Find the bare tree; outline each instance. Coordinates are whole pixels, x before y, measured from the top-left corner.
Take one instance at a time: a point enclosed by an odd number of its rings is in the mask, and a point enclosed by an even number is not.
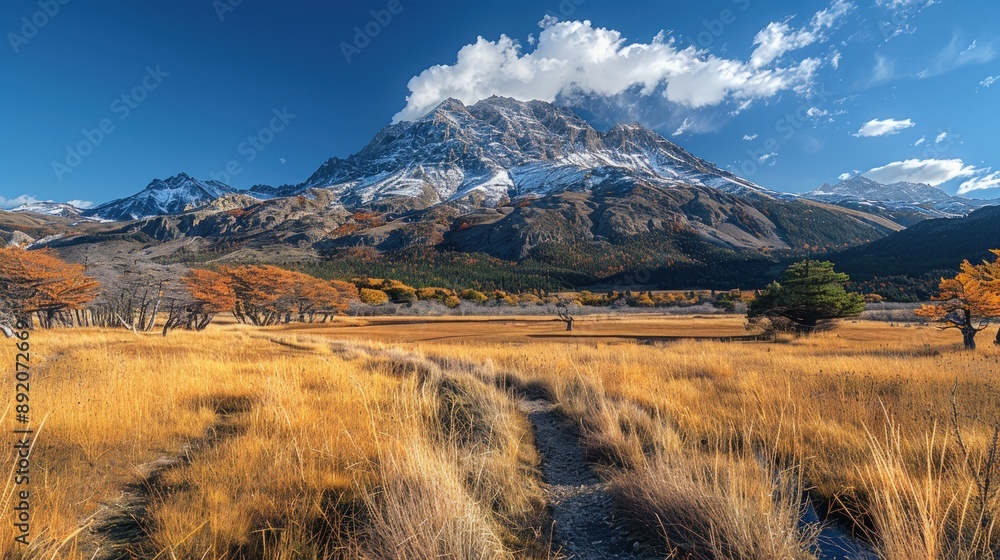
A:
[[[558,315],[560,320],[566,323],[566,331],[573,331],[573,324],[575,319],[570,315],[567,306],[562,305],[557,308]]]
[[[119,256],[108,262],[91,265],[93,274],[101,280],[102,288],[98,299],[91,307],[88,321],[95,326],[110,327],[122,327],[135,332],[147,332],[153,329],[159,314],[165,310],[165,305],[182,297],[184,291],[179,280],[184,271],[183,267],[163,265],[132,256]]]

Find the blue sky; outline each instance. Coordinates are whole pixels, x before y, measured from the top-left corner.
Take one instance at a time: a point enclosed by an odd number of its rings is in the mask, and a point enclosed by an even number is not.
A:
[[[310,1],[276,4],[259,0],[167,0],[123,3],[106,0],[17,0],[1,4],[0,81],[0,208],[28,199],[101,202],[136,192],[152,180],[184,172],[203,179],[217,178],[238,187],[300,183],[328,158],[356,152],[393,119],[414,118],[448,94],[469,103],[493,94],[546,99],[572,106],[602,128],[620,121],[640,121],[698,155],[773,189],[800,193],[857,171],[879,180],[925,181],[981,198],[1000,196],[1000,155],[995,146],[1000,104],[1000,4],[994,0],[834,0],[806,1],[716,0],[703,2],[568,0],[490,2],[370,0],[350,4]]]

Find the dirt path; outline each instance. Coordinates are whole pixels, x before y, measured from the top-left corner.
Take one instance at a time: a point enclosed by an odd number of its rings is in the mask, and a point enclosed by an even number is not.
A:
[[[554,410],[556,406],[544,399],[528,397],[517,401],[518,406],[531,422],[537,447],[541,457],[541,466],[546,486],[547,502],[552,507],[553,535],[552,551],[564,558],[578,560],[642,560],[662,557],[626,535],[614,521],[612,499],[607,486],[586,462],[585,453],[573,426]],[[402,356],[415,357],[407,352],[395,355],[385,350],[330,344],[334,351],[350,359],[358,353],[387,356],[397,360]],[[448,360],[415,356],[416,361],[430,363],[445,369],[455,366]]]
[[[95,516],[91,530],[96,537],[97,542],[93,557],[98,560],[123,560],[132,558],[147,539],[148,531],[148,519],[154,496],[159,495],[163,477],[166,473],[189,462],[190,448],[186,446],[182,454],[174,457],[166,457],[138,466],[139,476],[137,481],[128,484],[122,490],[121,496],[113,502],[108,504]]]
[[[183,446],[177,455],[160,458],[136,467],[137,478],[123,487],[119,497],[112,502],[105,504],[89,521],[89,531],[93,538],[90,543],[84,544],[84,552],[95,560],[129,560],[143,555],[147,550],[150,531],[150,509],[155,506],[155,501],[169,491],[163,480],[167,473],[190,464],[194,454],[239,433],[235,416],[248,410],[251,404],[249,400],[238,398],[234,399],[222,398],[215,404],[216,420],[204,437]]]
[[[554,537],[553,548],[569,558],[580,560],[661,558],[645,550],[634,540],[627,539],[613,519],[612,498],[606,486],[585,461],[585,453],[571,425],[555,412],[553,403],[543,400],[526,400],[519,403],[520,408],[529,418],[533,426],[537,446],[542,456],[542,470],[548,487],[547,492],[554,522]]]

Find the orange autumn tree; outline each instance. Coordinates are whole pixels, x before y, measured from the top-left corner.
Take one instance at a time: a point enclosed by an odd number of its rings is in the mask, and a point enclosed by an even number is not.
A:
[[[292,272],[273,266],[248,266],[222,267],[220,272],[228,277],[235,296],[234,314],[238,321],[259,326],[270,326],[290,319],[295,300],[295,278]]]
[[[986,328],[991,318],[1000,317],[1000,261],[986,262],[974,266],[967,260],[961,264],[958,274],[952,278],[942,278],[939,287],[939,293],[931,299],[937,303],[923,306],[915,313],[939,324],[941,329],[957,329],[962,333],[965,349],[976,349],[975,336]],[[994,255],[1000,259],[1000,250],[991,250]]]
[[[2,248],[0,252],[0,322],[3,314],[10,318],[27,319],[36,314],[41,328],[50,328],[58,321],[64,324],[73,324],[73,316],[65,312],[84,309],[95,298],[99,285],[97,281],[86,275],[84,266],[65,262],[48,249],[30,251],[20,248]]]
[[[303,273],[291,272],[295,280],[292,313],[301,322],[315,322],[318,317],[322,317],[325,323],[331,315],[342,315],[348,311],[350,301],[358,299],[358,289],[352,284],[340,281],[327,281]]]
[[[239,266],[222,268],[219,272],[228,278],[235,297],[234,314],[239,321],[257,326],[269,326],[294,320],[313,322],[321,315],[325,321],[332,315],[346,312],[350,300],[357,299],[357,291],[355,287],[344,282],[325,281],[303,273],[290,271],[274,266]]]
[[[181,280],[186,292],[186,297],[171,302],[163,329],[164,336],[172,329],[177,327],[199,331],[204,330],[212,321],[216,314],[233,311],[236,303],[235,295],[228,276],[211,270],[195,269],[189,271]]]

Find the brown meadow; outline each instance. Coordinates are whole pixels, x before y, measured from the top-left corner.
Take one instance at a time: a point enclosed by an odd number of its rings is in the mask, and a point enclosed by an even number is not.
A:
[[[868,539],[882,558],[992,558],[1000,547],[1000,499],[980,483],[1000,477],[985,473],[994,425],[1000,417],[1000,368],[995,347],[966,352],[952,332],[847,321],[834,331],[775,343],[721,340],[745,334],[740,317],[590,317],[578,319],[576,331],[566,334],[561,323],[536,318],[486,319],[345,319],[331,324],[258,329],[232,324],[214,325],[204,332],[175,332],[166,337],[96,329],[33,332],[33,417],[42,424],[32,456],[32,546],[17,546],[10,523],[0,524],[0,547],[14,558],[98,558],[111,551],[143,558],[555,558],[538,451],[530,423],[515,403],[527,394],[546,396],[576,427],[588,458],[610,485],[622,530],[660,551],[681,558],[814,558],[815,529],[798,522],[806,495],[832,519]],[[13,486],[9,478],[2,498],[4,511],[11,512]],[[0,359],[13,364],[14,347],[3,344]],[[14,426],[8,409],[4,426]]]

